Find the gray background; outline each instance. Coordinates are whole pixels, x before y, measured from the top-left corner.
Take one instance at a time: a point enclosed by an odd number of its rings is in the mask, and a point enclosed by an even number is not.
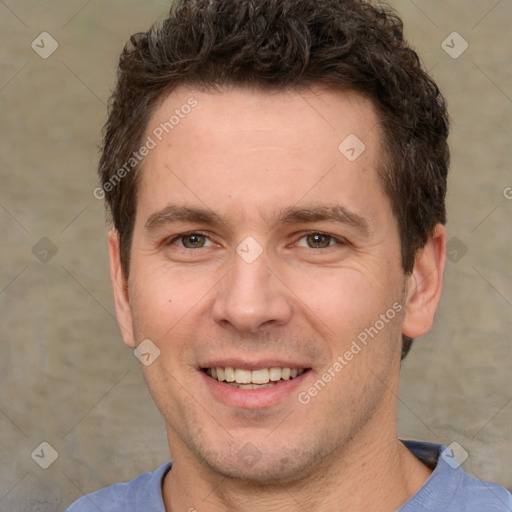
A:
[[[123,344],[115,321],[109,280],[103,203],[93,197],[100,130],[106,115],[105,104],[113,86],[118,55],[128,36],[166,14],[168,1],[0,0],[0,234],[0,306],[2,341],[0,363],[0,511],[60,511],[82,494],[155,468],[169,458],[163,423],[146,390],[135,357]],[[462,466],[474,475],[512,487],[512,356],[510,327],[512,310],[511,231],[512,188],[510,139],[512,102],[511,52],[512,0],[477,0],[392,1],[403,17],[408,38],[417,49],[448,100],[452,118],[452,162],[448,201],[450,252],[442,300],[432,332],[416,343],[403,368],[398,432],[402,437],[460,444],[469,455]],[[30,45],[45,30],[58,42],[58,49],[45,60]],[[470,46],[456,59],[443,50],[441,43],[456,30]],[[36,449],[44,441],[59,453],[55,462],[46,470],[36,463],[50,462],[50,449]],[[462,48],[460,39],[448,39],[452,54]]]

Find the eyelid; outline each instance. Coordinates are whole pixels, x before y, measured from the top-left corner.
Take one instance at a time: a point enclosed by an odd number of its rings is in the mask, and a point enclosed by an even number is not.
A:
[[[305,246],[297,246],[307,249],[311,249],[317,251],[321,249],[325,250],[336,246],[337,245],[351,245],[345,238],[321,231],[315,230],[300,233],[294,244],[308,236],[311,235],[317,234],[328,237],[337,243],[323,248],[312,248]],[[178,245],[175,242],[183,237],[191,235],[201,235],[211,242],[211,245],[209,245],[195,249],[195,250],[216,245],[211,236],[204,232],[196,230],[192,230],[177,234],[164,240],[163,245]],[[191,250],[190,248],[179,247],[186,250]]]
[[[212,245],[204,246],[209,247],[215,245],[210,236],[204,232],[196,230],[189,231],[177,234],[165,239],[163,243],[164,246],[173,245],[179,245],[174,242],[186,236],[195,235],[199,235],[210,241]],[[181,247],[182,249],[189,250],[189,248]],[[194,250],[196,250],[204,247],[198,248]]]
[[[321,231],[314,230],[312,231],[304,232],[300,234],[300,235],[296,240],[295,245],[300,240],[308,236],[318,234],[329,238],[336,242],[336,244],[330,245],[324,248],[312,248],[305,246],[299,246],[301,247],[318,251],[320,249],[328,249],[336,246],[337,245],[351,245],[345,238]]]

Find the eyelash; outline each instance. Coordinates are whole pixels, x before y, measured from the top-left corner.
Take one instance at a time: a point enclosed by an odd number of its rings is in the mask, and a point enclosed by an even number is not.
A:
[[[336,245],[348,245],[348,241],[342,238],[326,233],[319,231],[311,231],[302,234],[296,241],[295,243],[311,235],[320,235],[326,237],[335,242],[335,245],[330,245],[324,248],[318,248],[300,246],[303,248],[306,249],[320,250],[318,249],[328,249],[333,247]],[[183,233],[175,236],[165,242],[165,246],[173,245],[178,240],[182,239],[187,236],[196,235],[202,236],[211,241],[211,238],[206,234],[199,231],[191,231],[189,232]],[[180,248],[187,250],[194,250],[194,249],[181,246]],[[200,247],[195,250],[199,249],[206,248],[204,247]]]

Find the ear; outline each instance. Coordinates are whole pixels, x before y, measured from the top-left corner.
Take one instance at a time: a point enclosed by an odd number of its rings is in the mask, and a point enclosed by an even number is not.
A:
[[[443,225],[437,224],[424,247],[418,251],[412,272],[407,278],[407,295],[404,321],[402,329],[403,334],[412,338],[416,338],[425,334],[431,329],[435,313],[441,297],[442,283],[446,257],[446,231]]]
[[[119,232],[113,228],[109,233],[108,237],[110,268],[110,275],[113,287],[116,316],[124,342],[129,348],[135,348],[136,346],[133,330],[133,326],[131,310],[129,302],[128,285],[121,265]]]

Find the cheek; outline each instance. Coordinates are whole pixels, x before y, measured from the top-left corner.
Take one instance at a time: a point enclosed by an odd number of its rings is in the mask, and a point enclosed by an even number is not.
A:
[[[379,315],[387,311],[395,301],[400,301],[400,295],[397,289],[396,281],[378,280],[379,274],[383,274],[383,270],[372,272],[367,268],[363,269],[355,268],[320,269],[314,272],[301,273],[291,277],[290,287],[301,300],[304,305],[304,310],[312,312],[317,324],[323,324],[323,330],[329,331],[331,335],[345,340],[356,335],[365,328],[371,326],[379,319]]]
[[[134,324],[139,336],[153,337],[157,340],[167,337],[173,331],[179,331],[187,322],[189,316],[193,316],[194,312],[201,308],[208,295],[208,291],[214,286],[215,280],[210,278],[209,273],[178,270],[172,269],[166,264],[154,266],[145,261],[145,265],[134,265],[133,271],[134,283],[130,299],[134,320]]]

